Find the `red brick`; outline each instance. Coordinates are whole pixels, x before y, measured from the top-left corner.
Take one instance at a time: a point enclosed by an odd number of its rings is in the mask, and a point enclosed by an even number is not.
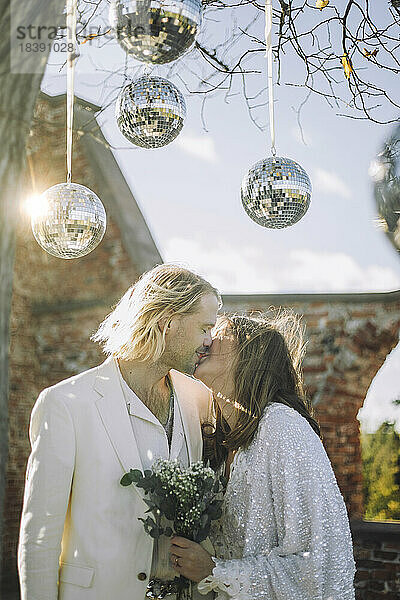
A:
[[[369,580],[370,576],[370,572],[369,570],[365,570],[359,569],[361,570],[357,570],[355,575],[355,579],[354,579],[356,582],[361,581]]]
[[[400,541],[398,542],[384,542],[383,547],[383,549],[390,548],[390,549],[393,548],[399,551],[400,553]]]
[[[396,572],[391,573],[390,570],[384,569],[380,569],[378,570],[373,570],[371,573],[373,579],[376,580],[380,580],[387,581],[392,579],[396,579]]]
[[[383,559],[381,560],[388,561],[393,561],[398,559],[399,557],[399,553],[395,552],[390,552],[378,550],[374,550],[374,558]]]

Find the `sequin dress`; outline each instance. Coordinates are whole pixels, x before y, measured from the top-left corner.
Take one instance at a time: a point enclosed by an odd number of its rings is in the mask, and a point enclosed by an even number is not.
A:
[[[222,518],[214,524],[210,536],[215,548],[215,566],[212,574],[198,583],[198,590],[204,594],[212,590],[216,591],[216,600],[355,600],[353,581],[355,570],[351,533],[346,507],[329,460],[321,441],[306,419],[293,409],[285,405],[273,402],[266,408],[255,437],[248,448],[237,452],[232,462],[230,476],[224,500]]]

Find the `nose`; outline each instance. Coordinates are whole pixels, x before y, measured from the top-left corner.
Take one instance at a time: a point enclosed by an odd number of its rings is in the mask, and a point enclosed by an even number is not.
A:
[[[208,349],[212,347],[211,346],[213,342],[213,340],[211,334],[211,330],[206,336],[203,342],[204,347]]]

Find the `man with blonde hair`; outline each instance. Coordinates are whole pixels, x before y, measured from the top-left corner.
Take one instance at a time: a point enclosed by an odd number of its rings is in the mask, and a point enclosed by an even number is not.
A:
[[[134,486],[127,488],[120,485],[122,474],[130,469],[147,470],[158,457],[176,459],[186,466],[202,458],[201,423],[207,419],[210,397],[208,389],[190,377],[211,346],[211,333],[220,303],[220,295],[209,283],[189,270],[173,265],[160,265],[145,274],[124,295],[91,339],[100,343],[108,357],[104,363],[42,391],[32,411],[30,430],[32,450],[28,463],[18,553],[18,560],[22,600],[143,600],[147,597],[162,597],[173,589],[167,584],[177,575],[169,561],[170,542],[164,535],[156,542],[146,534],[140,520],[148,508],[140,491]],[[169,593],[167,600],[174,599],[176,595]]]

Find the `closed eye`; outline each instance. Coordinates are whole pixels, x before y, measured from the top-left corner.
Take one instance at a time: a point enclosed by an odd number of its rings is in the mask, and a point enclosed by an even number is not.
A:
[[[210,332],[210,331],[214,329],[215,325],[213,324],[208,325],[207,323],[207,326],[202,328],[203,333],[205,333],[205,334]]]

